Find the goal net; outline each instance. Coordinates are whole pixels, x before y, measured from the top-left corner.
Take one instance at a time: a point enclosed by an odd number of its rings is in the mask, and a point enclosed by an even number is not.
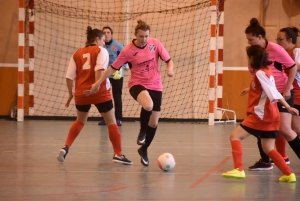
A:
[[[160,60],[159,67],[164,85],[161,118],[172,119],[208,119],[209,68],[210,56],[209,48],[210,42],[210,29],[211,15],[210,10],[211,0],[188,0],[184,1],[172,0],[58,0],[34,0],[34,19],[34,35],[33,39],[34,45],[34,99],[33,116],[55,116],[59,117],[70,116],[76,116],[74,100],[68,109],[64,106],[68,96],[65,78],[68,63],[73,53],[79,48],[84,47],[86,39],[86,30],[87,26],[100,29],[105,26],[113,28],[113,38],[126,45],[134,39],[134,28],[140,18],[151,26],[150,36],[158,39],[167,49],[174,63],[175,77],[169,78],[166,73],[166,64]],[[135,118],[140,116],[140,106],[130,95],[127,85],[130,75],[130,68],[125,73],[123,89],[123,118]],[[100,116],[95,107],[91,107],[90,117]]]

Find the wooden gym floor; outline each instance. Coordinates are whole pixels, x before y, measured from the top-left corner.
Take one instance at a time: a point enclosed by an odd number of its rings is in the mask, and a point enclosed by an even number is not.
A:
[[[129,166],[112,162],[113,153],[111,144],[108,137],[106,126],[98,126],[96,121],[89,121],[70,149],[65,162],[60,164],[56,159],[56,155],[63,144],[72,121],[66,121],[26,120],[22,122],[0,120],[0,200],[89,200],[199,200],[218,201],[225,200],[229,201],[244,200],[269,200],[273,201],[282,200],[300,200],[300,161],[288,146],[287,151],[291,161],[291,168],[298,178],[297,183],[279,183],[278,178],[282,175],[276,166],[271,171],[248,171],[248,166],[253,165],[259,156],[255,138],[251,136],[242,142],[244,153],[244,166],[247,178],[241,180],[235,179],[226,179],[221,177],[222,172],[233,169],[229,136],[231,132],[237,125],[232,123],[209,126],[205,124],[187,123],[159,123],[157,134],[148,152],[150,167],[142,166],[137,150],[136,138],[139,130],[139,122],[124,122],[120,129],[122,134],[123,152],[134,164]],[[157,167],[157,157],[164,152],[172,153],[176,159],[176,166],[171,172],[164,172]]]

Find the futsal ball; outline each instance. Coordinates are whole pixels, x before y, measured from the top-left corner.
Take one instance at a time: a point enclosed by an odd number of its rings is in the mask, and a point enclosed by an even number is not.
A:
[[[158,162],[157,160],[158,164],[159,168],[160,168],[165,171],[168,171],[174,168],[176,163],[175,160],[175,159],[172,154],[168,153],[165,153],[163,154],[158,157]]]

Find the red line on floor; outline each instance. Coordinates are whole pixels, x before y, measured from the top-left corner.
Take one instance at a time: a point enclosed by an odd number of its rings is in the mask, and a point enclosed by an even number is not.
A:
[[[221,166],[231,158],[231,156],[227,156],[227,157],[212,169],[209,171],[203,176],[199,179],[193,184],[188,188],[193,189],[198,185],[209,176],[214,172],[216,172],[219,167]]]

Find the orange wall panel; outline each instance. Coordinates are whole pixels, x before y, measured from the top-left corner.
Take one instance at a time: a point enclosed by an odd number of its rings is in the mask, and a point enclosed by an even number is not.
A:
[[[237,119],[244,119],[246,116],[246,110],[248,99],[248,95],[242,96],[240,96],[241,91],[246,88],[250,86],[250,83],[252,79],[252,77],[248,71],[223,71],[223,93],[222,104],[223,108],[224,108],[236,111]],[[232,118],[232,116],[229,117]]]

